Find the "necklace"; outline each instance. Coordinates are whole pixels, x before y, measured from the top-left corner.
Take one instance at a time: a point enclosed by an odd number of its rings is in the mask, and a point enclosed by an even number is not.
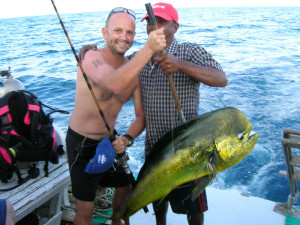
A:
[[[113,66],[112,65],[105,55],[102,51],[104,50],[102,49],[99,51],[100,53],[104,58],[107,64],[111,66],[112,68]]]

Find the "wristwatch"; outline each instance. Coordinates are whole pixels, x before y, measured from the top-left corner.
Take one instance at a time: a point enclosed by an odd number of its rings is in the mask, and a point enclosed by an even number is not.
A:
[[[128,147],[132,146],[133,142],[134,142],[134,140],[129,134],[126,134],[122,136],[125,137],[129,140],[129,142],[127,146]]]

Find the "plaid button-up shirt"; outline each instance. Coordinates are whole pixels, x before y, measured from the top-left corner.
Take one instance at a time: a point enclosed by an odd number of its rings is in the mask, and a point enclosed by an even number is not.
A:
[[[181,124],[179,115],[177,111],[175,103],[167,76],[163,74],[157,62],[153,64],[149,61],[140,73],[140,80],[142,93],[143,105],[145,111],[146,123],[146,131],[145,152],[147,156],[154,144],[167,132]],[[197,116],[198,116],[199,106],[199,90],[200,82],[185,74],[178,70],[176,73],[172,75],[182,110],[187,121]],[[203,66],[214,67],[222,71],[221,65],[216,61],[212,57],[204,48],[197,44],[189,43],[184,43],[180,44],[174,39],[170,46],[166,49],[166,53],[172,54],[179,59],[184,60]]]

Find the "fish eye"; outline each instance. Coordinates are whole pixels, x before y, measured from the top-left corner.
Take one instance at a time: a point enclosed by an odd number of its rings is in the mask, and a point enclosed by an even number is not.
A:
[[[238,139],[241,140],[242,140],[244,136],[243,133],[239,133],[238,135]]]

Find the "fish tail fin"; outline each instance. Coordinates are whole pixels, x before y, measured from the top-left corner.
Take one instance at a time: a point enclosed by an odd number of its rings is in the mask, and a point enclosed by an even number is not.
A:
[[[111,220],[115,220],[120,219],[124,216],[123,215],[122,211],[117,211],[113,213],[113,214],[109,219]]]
[[[116,211],[110,218],[110,220],[114,220],[123,219],[125,223],[125,225],[129,225],[129,216],[124,213],[125,212],[120,211]]]

